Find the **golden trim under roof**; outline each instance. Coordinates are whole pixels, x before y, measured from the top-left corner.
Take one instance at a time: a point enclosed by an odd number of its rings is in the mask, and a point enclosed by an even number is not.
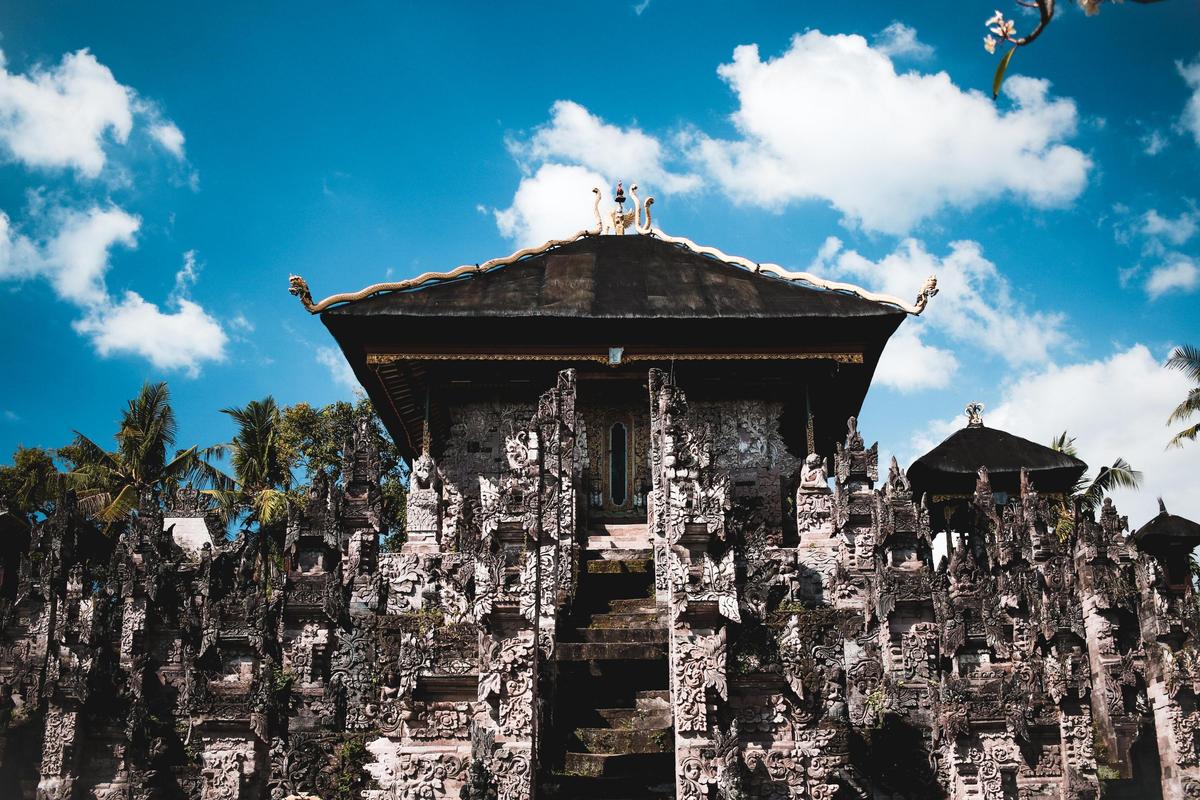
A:
[[[694,352],[676,353],[623,353],[619,362],[612,361],[608,353],[463,353],[428,352],[412,353],[367,353],[366,364],[374,366],[409,361],[573,361],[596,362],[615,366],[624,362],[739,360],[825,360],[846,364],[861,364],[865,361],[861,352],[808,352],[786,353],[738,352],[699,353]]]

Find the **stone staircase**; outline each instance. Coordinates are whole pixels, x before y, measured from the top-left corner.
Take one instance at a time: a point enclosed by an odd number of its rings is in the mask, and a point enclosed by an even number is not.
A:
[[[561,632],[556,651],[558,681],[553,718],[553,735],[560,745],[548,752],[551,769],[541,777],[539,795],[555,799],[600,798],[607,800],[674,799],[674,736],[668,690],[666,617],[653,598],[654,566],[645,525],[605,525],[590,532],[573,618]]]

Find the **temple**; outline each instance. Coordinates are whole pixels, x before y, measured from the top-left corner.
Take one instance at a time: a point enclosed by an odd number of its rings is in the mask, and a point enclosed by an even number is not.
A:
[[[258,561],[249,537],[226,538],[197,491],[184,489],[165,512],[149,503],[116,542],[101,535],[64,497],[49,520],[32,523],[0,512],[0,788],[15,797],[384,800],[600,798],[855,800],[1200,798],[1200,617],[1188,562],[1200,525],[1165,511],[1133,530],[1109,500],[1093,509],[1074,496],[1085,463],[987,425],[975,403],[963,428],[910,466],[884,468],[856,422],[884,345],[909,315],[937,312],[933,277],[906,300],[725,254],[661,232],[631,187],[632,211],[619,185],[616,208],[576,235],[490,261],[314,301],[306,281],[293,275],[290,291],[328,328],[412,468],[402,546],[383,550],[377,455],[364,435],[346,442],[341,482],[317,485],[289,515],[282,563]]]

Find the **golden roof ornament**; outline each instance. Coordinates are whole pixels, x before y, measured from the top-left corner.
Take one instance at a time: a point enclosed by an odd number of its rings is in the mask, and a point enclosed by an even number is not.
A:
[[[637,183],[630,185],[629,193],[635,203],[632,211],[625,211],[626,198],[622,181],[618,181],[615,188],[615,195],[614,199],[617,205],[609,214],[609,224],[605,225],[597,211],[597,222],[601,229],[610,231],[616,235],[624,235],[627,229],[634,228],[639,234],[647,234],[652,233],[650,214],[650,206],[655,202],[653,197],[648,198],[643,206],[637,194]],[[599,199],[599,189],[594,187],[593,191]],[[645,218],[643,223],[643,209]]]
[[[968,404],[964,410],[968,418],[968,427],[982,427],[984,423],[982,414],[985,408],[984,403],[975,401]]]

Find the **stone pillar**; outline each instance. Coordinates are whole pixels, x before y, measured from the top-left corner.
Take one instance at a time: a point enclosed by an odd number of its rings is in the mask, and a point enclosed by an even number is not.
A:
[[[52,702],[46,711],[41,766],[38,787],[38,800],[69,800],[73,795],[77,729],[77,712]]]
[[[797,573],[794,594],[799,601],[822,605],[830,604],[834,573],[837,569],[841,543],[836,531],[833,516],[833,496],[829,487],[825,460],[815,453],[807,456],[795,497],[795,513],[797,536]]]
[[[1154,718],[1161,769],[1163,800],[1182,800],[1200,797],[1200,750],[1197,746],[1197,735],[1200,731],[1200,714],[1195,686],[1200,670],[1195,664],[1195,644],[1186,638],[1182,616],[1189,608],[1190,580],[1178,585],[1170,580],[1165,565],[1148,553],[1140,553],[1137,564],[1138,586],[1141,597],[1140,612],[1143,641],[1146,651],[1146,681],[1148,698]]]

